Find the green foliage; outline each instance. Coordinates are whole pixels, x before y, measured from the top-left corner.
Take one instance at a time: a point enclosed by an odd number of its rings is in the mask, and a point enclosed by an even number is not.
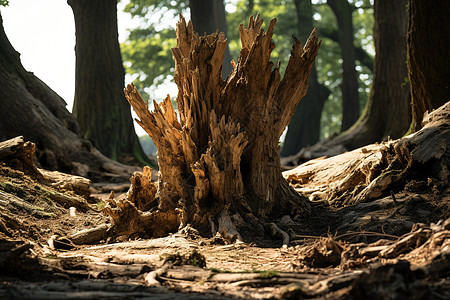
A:
[[[173,78],[174,65],[171,50],[176,44],[175,26],[178,12],[189,18],[189,0],[131,0],[124,10],[142,21],[141,26],[130,30],[130,35],[128,39],[122,46],[122,51],[127,73],[135,77],[134,83],[143,94],[144,98],[151,98],[147,93],[164,82]],[[318,28],[318,35],[323,40],[316,62],[317,73],[319,82],[327,87],[331,93],[324,107],[321,123],[321,138],[326,138],[335,133],[339,133],[340,129],[342,109],[342,94],[340,88],[342,81],[342,62],[340,50],[336,37],[338,30],[336,18],[325,0],[313,0],[313,26]],[[225,0],[227,12],[228,38],[230,53],[234,60],[238,59],[240,48],[240,42],[238,28],[239,24],[247,25],[250,14],[256,15],[258,11],[265,22],[265,28],[271,18],[278,18],[273,39],[276,46],[272,54],[272,62],[282,61],[281,75],[285,74],[284,69],[290,56],[290,52],[292,45],[292,35],[298,36],[299,32],[294,1],[288,0],[277,1],[271,0],[253,0],[251,7],[248,0]],[[373,15],[372,0],[348,0],[354,6],[353,21],[355,36],[354,46],[365,51],[364,61],[356,61],[359,81],[360,106],[362,110],[369,95],[372,80],[372,70],[367,66],[373,63],[374,50],[373,43],[373,30],[374,20]]]
[[[195,250],[193,250],[190,254],[182,255],[178,253],[174,254],[162,254],[160,258],[165,262],[163,263],[169,263],[175,266],[187,265],[191,265],[196,266],[203,268],[206,267],[206,260],[205,256]]]
[[[9,4],[9,0],[0,0],[0,6],[8,6]]]
[[[176,35],[175,31],[176,17],[179,13],[185,14],[189,3],[187,0],[168,1],[144,0],[131,0],[129,4],[125,7],[124,11],[130,13],[133,18],[137,18],[141,21],[141,25],[137,28],[129,29],[129,36],[126,42],[121,45],[123,59],[126,73],[131,75],[134,83],[141,93],[144,99],[150,99],[149,91],[168,80],[173,80],[172,75],[174,71],[174,62],[172,58],[171,48],[176,47]]]
[[[175,30],[172,28],[168,28],[158,31],[151,24],[149,28],[138,28],[130,31],[129,40],[121,45],[125,67],[127,73],[136,76],[134,83],[140,91],[144,91],[144,88],[163,83],[165,79],[173,74],[174,70],[174,63],[172,57],[171,48],[176,47],[176,41]]]
[[[230,52],[233,58],[237,58],[241,47],[238,28],[241,23],[247,27],[249,16],[259,13],[266,23],[262,27],[267,27],[268,23],[271,19],[276,18],[277,22],[274,33],[273,40],[276,46],[271,55],[272,61],[276,63],[281,59],[281,75],[284,75],[284,68],[287,64],[293,42],[292,35],[297,35],[297,23],[292,21],[296,19],[295,7],[293,1],[281,1],[281,6],[278,1],[260,0],[254,0],[253,9],[249,11],[248,1],[241,0],[236,3],[236,11],[232,13],[227,14],[228,35]]]
[[[278,271],[270,270],[266,271],[256,271],[254,272],[259,273],[259,277],[263,279],[269,279],[277,276],[278,275]]]

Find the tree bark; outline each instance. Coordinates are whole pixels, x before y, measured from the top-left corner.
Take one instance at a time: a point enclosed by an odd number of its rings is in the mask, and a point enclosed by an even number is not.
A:
[[[69,0],[68,3],[72,8],[74,14],[76,31],[76,44],[75,48],[76,60],[75,95],[73,112],[79,123],[82,136],[89,141],[104,154],[112,159],[124,162],[135,159],[144,163],[148,161],[141,147],[134,129],[130,108],[123,94],[124,80],[125,75],[118,40],[117,15],[117,0],[100,0],[96,1],[82,0]]]
[[[341,86],[343,107],[342,114],[341,132],[345,131],[353,125],[357,120],[360,114],[360,110],[359,99],[357,75],[355,67],[355,58],[356,60],[355,47],[353,41],[354,32],[353,31],[352,7],[348,2],[348,0],[328,0],[327,3],[333,11],[336,17],[339,29],[338,35],[340,48],[343,61],[342,66],[342,82]]]
[[[409,70],[408,75],[411,86],[412,108],[413,121],[412,122],[412,129],[417,132],[422,126],[422,119],[425,112],[435,109],[450,100],[450,90],[449,86],[450,70],[450,47],[448,41],[450,34],[450,23],[448,17],[450,13],[450,1],[423,1],[409,0],[409,21],[407,39],[408,66]]]
[[[324,104],[329,95],[329,90],[318,82],[316,68],[313,66],[308,80],[309,86],[308,92],[298,105],[290,122],[288,128],[281,153],[281,156],[288,156],[298,153],[304,147],[315,144],[319,141],[320,131],[320,124],[321,116]],[[306,40],[310,32],[313,28],[312,19],[312,5],[310,0],[294,0],[297,16],[299,35],[300,40]]]
[[[390,138],[394,139],[399,138],[407,132],[411,122],[411,115],[409,86],[405,81],[407,77],[407,66],[405,62],[406,54],[406,45],[405,38],[408,19],[406,11],[407,0],[400,1],[376,0],[374,4],[375,23],[374,34],[376,54],[374,65],[373,86],[362,117],[350,131],[336,139],[349,139],[345,146],[351,149],[379,141],[384,141]]]
[[[336,137],[317,144],[292,157],[284,159],[283,165],[296,165],[306,160],[324,155],[331,156],[373,143],[387,140],[389,137],[393,139],[399,138],[407,132],[411,122],[410,93],[408,84],[404,81],[407,77],[407,67],[405,63],[406,55],[406,47],[405,38],[407,25],[406,0],[400,1],[376,0],[374,4],[375,22],[375,46],[376,52],[372,90],[361,118],[347,131]]]
[[[312,201],[325,201],[336,206],[346,206],[369,201],[390,195],[394,191],[399,189],[411,180],[427,182],[430,187],[437,188],[433,180],[438,180],[440,186],[447,187],[449,182],[450,150],[450,103],[447,103],[424,117],[424,127],[420,131],[397,140],[384,142],[380,144],[373,144],[326,159],[316,159],[283,173],[285,177],[298,192],[309,196]],[[386,0],[387,4],[393,2]]]
[[[77,134],[78,126],[76,120],[65,108],[66,102],[32,73],[25,70],[20,62],[19,53],[14,50],[4,31],[2,19],[0,14],[0,81],[2,85],[0,92],[0,139],[3,140],[21,136],[26,140],[31,141],[36,144],[36,157],[41,167],[51,170],[58,170],[66,173],[79,175],[96,180],[105,179],[105,173],[115,174],[111,179],[127,180],[135,169],[114,162],[102,155],[87,141],[80,138]]]
[[[199,33],[200,35],[213,33],[217,31],[217,30],[227,35],[228,30],[227,26],[225,8],[223,0],[211,0],[207,1],[197,0],[189,0],[190,11],[191,15],[191,20],[195,31]],[[231,72],[233,70],[231,62],[232,58],[229,49],[228,44],[225,51],[222,73],[223,78],[226,78]]]
[[[150,235],[166,234],[182,226],[190,224],[205,234],[217,231],[229,240],[242,239],[241,233],[250,227],[252,232],[263,231],[264,220],[285,214],[298,215],[304,214],[308,208],[307,202],[290,187],[281,175],[279,139],[294,112],[296,106],[307,90],[307,80],[320,44],[314,30],[304,48],[297,39],[294,44],[284,77],[280,79],[279,64],[274,68],[269,56],[274,47],[272,36],[276,20],[271,21],[266,32],[261,28],[262,19],[251,17],[248,30],[241,23],[240,30],[242,48],[239,60],[226,82],[222,80],[221,70],[226,44],[225,35],[217,33],[200,37],[194,33],[192,23],[186,24],[182,17],[177,25],[177,47],[172,50],[175,63],[174,78],[179,90],[177,104],[180,120],[178,120],[169,97],[160,104],[154,103],[155,111],[150,113],[134,86],[128,85],[125,94],[139,117],[138,122],[154,140],[159,154],[160,177],[158,183],[158,210],[151,213],[137,214],[141,224],[132,230],[139,229],[147,219]],[[117,221],[126,210],[131,211],[129,204],[121,204],[119,208],[106,208]],[[166,230],[154,226],[162,223]],[[130,213],[134,219],[136,214]]]

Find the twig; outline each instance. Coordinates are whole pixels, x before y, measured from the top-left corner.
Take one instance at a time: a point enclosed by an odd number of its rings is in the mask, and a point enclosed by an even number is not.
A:
[[[398,203],[395,196],[394,192],[391,190],[390,193],[391,197],[392,195],[393,202],[395,206],[398,206]]]

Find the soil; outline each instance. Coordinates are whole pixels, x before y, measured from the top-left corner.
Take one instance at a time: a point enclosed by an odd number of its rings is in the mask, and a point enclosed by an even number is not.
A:
[[[54,187],[45,186],[20,172],[2,165],[0,169],[0,192],[15,195],[48,214],[31,214],[26,210],[0,202],[0,298],[5,299],[138,299],[142,298],[159,299],[296,299],[311,298],[350,299],[363,297],[401,299],[450,299],[450,218],[449,190],[432,179],[425,181],[412,181],[393,196],[387,195],[373,201],[343,208],[332,207],[324,203],[314,202],[310,216],[293,220],[287,216],[273,221],[284,232],[289,234],[290,244],[283,247],[282,237],[247,237],[246,242],[230,244],[219,236],[208,238],[200,237],[195,229],[187,227],[167,237],[156,239],[121,237],[107,239],[93,245],[74,245],[66,238],[77,232],[104,224],[109,224],[110,220],[100,210],[109,194],[104,192],[111,188],[116,190],[116,199],[124,197],[128,184],[93,184],[87,211],[78,208],[74,216],[66,206],[52,203],[43,191],[51,188],[60,193],[74,194]],[[413,238],[415,243],[401,242]]]

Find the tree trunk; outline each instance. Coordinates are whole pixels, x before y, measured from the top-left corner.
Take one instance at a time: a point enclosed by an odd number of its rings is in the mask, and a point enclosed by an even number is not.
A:
[[[123,95],[124,79],[125,75],[118,40],[117,15],[117,0],[100,0],[96,1],[82,0],[69,0],[68,3],[72,8],[74,14],[76,31],[76,44],[75,48],[76,60],[75,95],[73,112],[79,123],[82,136],[92,142],[94,146],[107,156],[113,159],[125,162],[134,158],[141,162],[148,162],[135,133],[129,105]]]
[[[450,90],[449,86],[450,70],[450,47],[448,41],[450,34],[450,23],[448,17],[450,13],[450,2],[445,0],[437,1],[423,1],[409,0],[409,22],[407,38],[408,66],[409,70],[408,75],[411,86],[412,108],[413,122],[412,126],[414,131],[419,130],[422,126],[421,122],[425,112],[435,109],[450,100]]]
[[[375,23],[374,34],[376,54],[374,65],[373,86],[362,117],[350,131],[337,139],[347,139],[346,148],[352,149],[375,142],[384,141],[389,138],[396,139],[404,135],[410,126],[411,120],[410,95],[409,86],[405,81],[407,77],[406,52],[406,45],[405,38],[408,19],[406,9],[407,0],[400,1],[376,0],[374,4]]]
[[[261,28],[262,22],[258,15],[255,20],[252,16],[247,30],[241,23],[240,30],[242,48],[239,60],[226,82],[222,80],[221,70],[226,44],[224,35],[218,33],[200,37],[193,32],[192,23],[186,24],[182,17],[177,25],[177,47],[172,50],[175,63],[174,78],[179,90],[176,102],[180,117],[178,121],[169,96],[160,104],[154,104],[155,111],[151,113],[133,85],[129,85],[125,92],[129,101],[140,118],[139,123],[153,139],[159,154],[160,177],[158,184],[158,209],[150,214],[142,214],[138,219],[148,221],[147,225],[135,226],[133,230],[145,230],[151,235],[166,234],[189,223],[203,233],[219,231],[227,239],[241,239],[241,233],[251,226],[252,234],[263,231],[261,224],[269,218],[289,214],[294,216],[302,214],[309,208],[307,202],[291,188],[281,175],[279,139],[294,112],[296,106],[307,90],[307,79],[320,46],[314,30],[303,49],[299,41],[295,40],[283,80],[280,76],[279,67],[270,62],[270,54],[274,47],[272,36],[276,20],[271,21],[266,32]],[[107,208],[107,212],[123,223],[128,222],[125,216],[120,218],[131,205],[121,203],[119,208]],[[165,223],[165,231],[158,226]],[[130,220],[136,217],[136,213],[132,213]]]
[[[311,145],[313,145],[319,141],[320,131],[320,124],[321,116],[324,104],[330,93],[328,89],[317,82],[317,73],[314,65],[308,78],[309,88],[307,93],[297,107],[293,116],[289,124],[287,132],[281,152],[281,156],[287,156],[295,154],[299,152],[301,148]],[[310,0],[294,0],[296,9],[299,33],[300,40],[306,40],[310,32],[313,28],[312,19],[312,5]]]
[[[213,33],[218,30],[226,35],[228,31],[227,26],[225,8],[223,0],[211,0],[207,1],[199,0],[189,0],[189,4],[191,16],[191,20],[195,31],[199,33],[200,35]],[[232,58],[227,44],[225,52],[222,74],[223,78],[225,78],[230,74],[233,69],[231,63]]]
[[[66,102],[32,73],[25,70],[20,62],[19,53],[15,51],[4,32],[2,19],[0,14],[0,81],[2,85],[0,92],[0,139],[3,140],[21,136],[26,140],[36,143],[36,155],[40,166],[50,170],[57,170],[87,177],[96,180],[103,178],[105,172],[117,174],[112,178],[127,180],[135,168],[130,168],[111,161],[98,152],[89,142],[80,138],[77,134],[78,126],[76,120],[65,108]]]
[[[325,155],[334,155],[366,145],[373,143],[387,140],[389,137],[393,139],[399,138],[407,132],[411,122],[410,96],[409,87],[405,80],[407,76],[407,67],[405,63],[406,55],[406,47],[405,38],[407,25],[406,0],[402,1],[376,0],[374,5],[375,21],[375,46],[376,52],[372,90],[362,116],[355,125],[342,134],[325,142],[319,143],[300,153],[283,161],[284,165],[296,165],[309,159]]]
[[[356,60],[355,47],[353,41],[354,34],[353,29],[352,8],[348,1],[349,0],[328,0],[327,3],[331,8],[336,16],[339,29],[338,35],[339,37],[339,43],[343,60],[342,67],[343,70],[341,87],[343,103],[341,133],[351,127],[358,119],[360,110],[359,99],[357,75],[355,67],[355,58]]]

